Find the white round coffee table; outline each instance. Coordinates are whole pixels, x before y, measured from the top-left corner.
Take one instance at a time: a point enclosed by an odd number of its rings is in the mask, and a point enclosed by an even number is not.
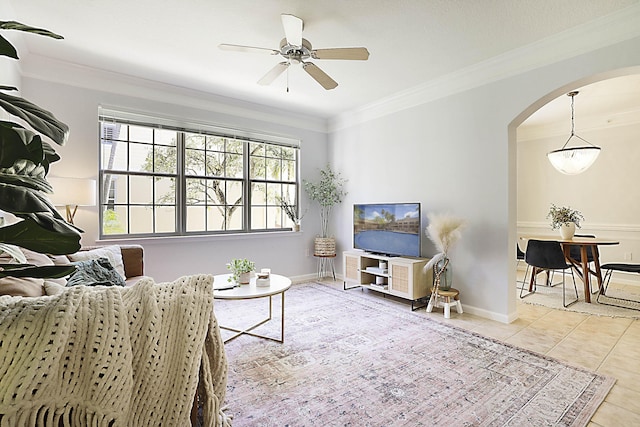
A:
[[[287,277],[275,274],[270,274],[270,282],[269,286],[256,286],[256,276],[252,277],[249,284],[241,285],[237,285],[228,281],[232,274],[214,275],[214,299],[229,300],[243,300],[269,297],[269,314],[267,318],[245,329],[240,329],[219,325],[221,329],[228,330],[237,333],[223,341],[226,343],[244,334],[283,343],[284,337],[285,292],[291,287],[291,280]],[[281,294],[281,334],[279,339],[257,334],[250,331],[272,319],[272,297],[277,294]]]

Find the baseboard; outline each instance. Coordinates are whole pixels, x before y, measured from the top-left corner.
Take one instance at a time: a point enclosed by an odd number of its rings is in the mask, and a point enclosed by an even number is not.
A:
[[[517,312],[515,312],[505,315],[468,305],[463,303],[463,310],[468,313],[473,315],[507,324],[512,322],[518,318]],[[307,275],[293,276],[290,278],[294,284],[307,283],[307,282],[317,280],[318,278],[316,274],[305,274]],[[340,282],[344,279],[339,273],[336,277],[336,281]]]
[[[518,317],[518,313],[514,312],[507,315],[505,315],[476,307],[468,305],[463,303],[463,309],[465,313],[476,315],[476,316],[496,321],[507,324],[515,321]]]
[[[291,276],[289,277],[293,284],[297,284],[306,283],[316,280],[318,278],[316,274],[304,274],[306,275]]]

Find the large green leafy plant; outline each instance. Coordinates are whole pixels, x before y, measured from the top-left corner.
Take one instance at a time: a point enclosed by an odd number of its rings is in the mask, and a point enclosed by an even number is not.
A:
[[[42,135],[62,147],[68,138],[68,126],[55,118],[53,114],[22,98],[5,92],[17,91],[17,87],[0,85],[0,108],[21,122],[0,120],[0,210],[11,213],[22,220],[0,228],[0,250],[13,254],[17,253],[11,244],[38,252],[54,254],[66,254],[76,252],[80,247],[80,230],[66,222],[45,195],[52,192],[52,188],[46,179],[50,164],[60,159],[51,145],[42,138]],[[1,264],[0,277],[8,276],[19,277],[61,277],[73,271],[73,267],[36,267],[25,264]],[[59,39],[63,37],[46,30],[32,27],[13,21],[0,21],[0,30],[15,30]],[[7,39],[0,35],[0,56],[19,60],[17,51]]]
[[[331,211],[334,205],[341,203],[347,193],[342,189],[347,180],[341,177],[340,174],[335,172],[327,165],[325,169],[320,170],[320,181],[314,182],[303,180],[304,187],[310,199],[317,202],[320,206],[321,226],[321,237],[325,238],[329,237],[329,219]]]

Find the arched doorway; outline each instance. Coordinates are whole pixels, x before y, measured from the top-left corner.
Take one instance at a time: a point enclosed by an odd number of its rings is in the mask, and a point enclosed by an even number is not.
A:
[[[553,234],[546,216],[551,203],[570,206],[581,211],[585,217],[581,232],[618,239],[622,244],[602,250],[601,257],[603,261],[620,260],[640,260],[640,199],[634,185],[640,178],[637,166],[640,160],[640,67],[634,67],[596,75],[567,84],[545,95],[525,109],[509,126],[510,146],[516,148],[512,158],[514,203],[510,205],[510,237],[513,236],[513,248],[521,235]],[[580,175],[566,176],[556,171],[547,160],[546,153],[563,145],[570,133],[570,99],[565,95],[572,90],[581,91],[575,100],[575,132],[603,150],[601,156],[590,169]],[[514,256],[513,267],[514,286],[516,273]]]

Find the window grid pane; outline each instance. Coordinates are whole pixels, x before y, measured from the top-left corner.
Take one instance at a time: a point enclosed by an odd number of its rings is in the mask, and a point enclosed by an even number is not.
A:
[[[297,181],[297,148],[267,142],[251,141],[220,135],[157,128],[152,125],[112,121],[101,121],[100,164],[101,235],[112,237],[117,236],[171,234],[176,235],[221,233],[289,229],[293,225],[281,208],[279,201],[285,199],[296,202],[299,185]],[[250,170],[245,172],[245,161]]]

